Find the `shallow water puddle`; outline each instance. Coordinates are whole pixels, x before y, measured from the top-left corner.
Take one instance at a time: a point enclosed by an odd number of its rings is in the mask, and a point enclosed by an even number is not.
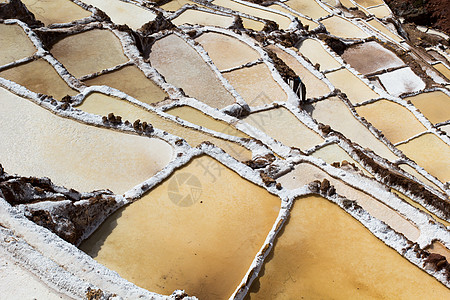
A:
[[[355,164],[364,174],[370,177],[374,177],[370,173],[365,170],[359,163],[354,160],[338,145],[333,143],[333,144],[328,145],[317,150],[310,154],[317,158],[319,158],[330,164],[337,162],[341,163],[345,161]]]
[[[36,19],[40,20],[47,26],[51,24],[58,23],[68,23],[73,21],[78,20],[91,16],[91,12],[85,10],[76,4],[69,0],[61,0],[57,1],[53,0],[24,0],[22,1],[31,12],[35,15]]]
[[[127,62],[128,60],[123,53],[122,45],[117,37],[111,32],[107,30],[94,29],[81,33],[66,37],[57,43],[52,47],[51,52],[68,70],[74,77],[79,77],[97,72]]]
[[[444,64],[440,63],[433,65],[433,67],[446,77],[448,79],[450,79],[450,69],[445,66]]]
[[[387,147],[387,146],[380,141],[362,124],[354,117],[346,105],[338,98],[333,97],[328,99],[311,104],[304,107],[312,116],[314,118],[319,122],[330,125],[333,129],[339,131],[352,141],[357,143],[363,147],[367,147],[375,152],[379,155],[390,160],[393,160],[397,158]]]
[[[313,19],[317,19],[328,15],[330,14],[315,1],[313,0],[290,0],[286,2],[285,3],[285,4],[294,10],[300,13]]]
[[[402,66],[405,63],[392,52],[388,50],[378,43],[373,41],[355,45],[346,49],[342,56],[342,58],[354,68],[361,73],[366,75],[371,73],[385,69]],[[369,60],[366,58],[368,57],[372,58]]]
[[[197,10],[192,9],[188,9],[171,21],[177,26],[185,24],[193,24],[191,25],[197,24],[207,26],[213,26],[222,27],[226,28],[232,25],[234,19],[230,16],[220,15],[208,12]]]
[[[368,12],[374,15],[378,18],[381,19],[392,15],[390,11],[386,5],[382,5],[380,6],[367,9]]]
[[[91,113],[103,116],[107,116],[111,111],[117,116],[121,116],[123,121],[128,120],[132,123],[136,120],[139,119],[153,125],[155,127],[175,135],[184,138],[193,148],[204,141],[209,141],[226,151],[229,154],[239,160],[246,161],[252,158],[251,152],[245,148],[235,143],[226,141],[203,133],[199,131],[182,126],[172,121],[163,118],[154,113],[138,107],[126,101],[107,96],[99,93],[93,93],[84,100],[83,104],[76,108]]]
[[[151,177],[172,159],[172,147],[161,139],[147,138],[130,134],[126,134],[82,124],[72,120],[59,117],[29,101],[0,88],[0,101],[2,109],[0,111],[0,141],[0,157],[2,157],[2,164],[7,172],[20,174],[26,176],[49,177],[57,185],[62,185],[86,192],[98,189],[109,189],[116,193],[122,193]]]
[[[233,71],[222,74],[243,98],[249,106],[259,106],[271,103],[275,101],[287,101],[287,96],[284,91],[273,78],[271,72],[265,64],[258,64],[253,66],[235,70]]]
[[[235,67],[237,67],[256,60],[260,58],[259,54],[249,46],[236,38],[223,34],[212,32],[208,32],[195,39],[200,43],[207,52],[210,57],[219,70],[223,70]]]
[[[370,25],[388,37],[392,39],[397,42],[399,42],[403,41],[403,37],[402,39],[399,35],[392,33],[389,29],[385,28],[387,27],[375,19],[372,20],[367,22]]]
[[[422,79],[413,72],[408,66],[404,68],[385,73],[378,76],[379,80],[383,85],[387,92],[394,96],[398,96],[404,93],[410,93],[414,92],[419,91],[425,88],[426,86]]]
[[[374,217],[384,222],[390,226],[395,230],[404,234],[409,239],[412,241],[416,241],[420,234],[419,229],[395,211],[386,205],[380,202],[375,198],[361,191],[346,184],[341,180],[332,178],[329,175],[313,165],[305,163],[296,166],[294,170],[278,179],[281,184],[289,189],[293,189],[298,188],[315,180],[321,181],[326,178],[330,181],[330,184],[334,186],[338,194],[347,198],[347,199],[354,200],[365,210]]]
[[[252,285],[248,298],[253,299],[440,299],[446,298],[449,290],[436,280],[409,262],[374,236],[361,224],[334,204],[321,197],[315,196],[308,196],[297,199],[292,209],[288,222],[275,243],[274,248],[263,268],[261,277]]]
[[[435,135],[430,133],[428,133],[396,147],[426,170],[432,175],[438,178],[442,182],[450,181],[450,168],[448,159],[450,156],[450,147]]]
[[[431,246],[428,248],[426,249],[431,253],[436,253],[446,257],[448,262],[449,259],[450,261],[450,250],[446,248],[443,244],[437,241],[434,241]]]
[[[306,94],[307,98],[314,98],[323,96],[331,92],[327,84],[318,78],[292,56],[274,45],[271,45],[266,47],[274,52],[278,57],[282,60],[300,77],[301,81],[305,84],[306,88]]]
[[[328,32],[333,35],[344,38],[353,39],[359,39],[368,37],[369,35],[362,30],[357,26],[346,19],[336,16],[334,16],[321,21],[321,22],[326,28]]]
[[[33,55],[37,50],[33,44],[20,26],[15,24],[9,25],[4,24],[0,24],[0,66],[3,65],[14,62],[15,61]]]
[[[410,97],[404,99],[412,102],[414,106],[420,110],[428,119],[428,120],[434,124],[446,121],[450,119],[450,97],[441,91],[432,91],[434,92],[423,93]]]
[[[118,0],[110,0],[106,2],[102,0],[83,0],[84,3],[89,4],[98,8],[105,12],[111,19],[114,23],[119,24],[127,24],[131,29],[135,30],[139,29],[142,25],[155,19],[156,15],[150,11],[132,4]]]
[[[224,7],[253,16],[273,21],[277,23],[281,29],[286,30],[289,26],[291,22],[289,18],[279,14],[261,9],[256,8],[235,2],[231,0],[213,0],[212,4]]]
[[[426,130],[425,126],[417,120],[413,114],[406,108],[396,103],[384,99],[362,106],[356,107],[355,109],[360,116],[364,117],[378,129],[382,131],[385,136],[394,144],[405,140]]]
[[[312,64],[320,64],[320,70],[324,70],[337,68],[341,66],[339,62],[338,62],[325,50],[320,42],[316,40],[312,39],[305,39],[301,44],[299,48],[299,52],[310,60]]]
[[[64,96],[77,94],[78,92],[70,88],[64,80],[59,75],[51,65],[46,61],[42,59],[38,59],[38,60],[17,66],[0,72],[0,77],[13,81],[25,87],[34,92],[49,95],[57,100],[61,100]]]
[[[243,138],[248,138],[248,135],[238,130],[233,126],[223,121],[217,120],[212,117],[205,114],[201,111],[192,107],[188,106],[183,106],[179,107],[176,107],[164,112],[178,117],[191,123],[222,133]]]
[[[151,64],[165,77],[166,81],[184,90],[190,96],[215,108],[222,108],[234,103],[235,99],[225,88],[212,70],[193,48],[187,44],[184,40],[173,34],[156,41],[151,50],[150,57]]]
[[[429,211],[421,205],[402,193],[394,189],[391,189],[391,192],[397,195],[397,196],[405,201],[411,205],[431,215],[435,220],[439,222],[445,226],[450,226],[450,223],[438,217]]]
[[[380,97],[376,92],[375,92],[366,84],[359,78],[347,69],[341,69],[327,74],[325,75],[335,87],[339,89],[347,95],[349,100],[353,104]]]
[[[140,101],[150,104],[164,100],[167,95],[159,86],[145,76],[143,72],[134,66],[126,66],[118,70],[84,81],[85,85],[106,85],[118,89]]]
[[[253,113],[242,120],[246,122],[287,146],[301,148],[299,149],[306,150],[323,142],[323,138],[298,120],[290,111],[285,108],[284,107]]]
[[[176,171],[170,177],[141,199],[117,212],[107,219],[93,235],[81,245],[81,249],[91,255],[99,262],[116,271],[123,277],[146,289],[168,295],[177,289],[183,289],[190,295],[194,295],[202,299],[227,299],[233,292],[247,271],[273,225],[280,209],[280,198],[269,194],[266,190],[247,181],[210,157],[204,156],[195,159],[188,165]]]

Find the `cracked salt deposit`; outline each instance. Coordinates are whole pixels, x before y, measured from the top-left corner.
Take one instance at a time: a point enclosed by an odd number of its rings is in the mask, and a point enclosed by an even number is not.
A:
[[[450,213],[448,109],[448,56],[450,46],[443,33],[427,30],[433,44],[421,46],[408,39],[404,28],[383,1],[301,1],[271,2],[231,0],[156,1],[116,0],[110,5],[98,0],[31,1],[0,1],[0,137],[0,242],[2,283],[9,298],[128,299],[171,299],[316,298],[447,298],[450,285]]]

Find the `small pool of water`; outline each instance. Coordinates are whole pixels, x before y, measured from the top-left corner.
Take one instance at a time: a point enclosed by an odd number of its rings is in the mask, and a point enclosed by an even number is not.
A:
[[[305,39],[301,44],[299,48],[299,52],[310,60],[313,65],[320,64],[320,70],[325,70],[337,68],[341,66],[340,63],[335,60],[323,47],[319,41],[312,39]]]
[[[24,0],[22,1],[31,12],[35,15],[36,19],[41,21],[47,26],[51,24],[58,23],[67,23],[88,17],[91,15],[91,12],[85,10],[76,4],[69,0],[61,0],[57,1],[53,0]]]
[[[0,65],[4,65],[29,56],[33,55],[37,50],[33,44],[20,26],[15,24],[9,25],[4,24],[0,24]]]
[[[412,102],[414,106],[420,110],[428,119],[431,122],[435,124],[446,121],[450,119],[450,97],[441,91],[433,91],[435,92],[423,93],[419,94],[415,96],[404,98]]]

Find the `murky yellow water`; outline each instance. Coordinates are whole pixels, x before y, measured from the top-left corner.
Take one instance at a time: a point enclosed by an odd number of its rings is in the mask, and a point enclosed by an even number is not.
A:
[[[143,25],[148,22],[153,20],[157,16],[150,11],[139,7],[130,3],[125,2],[118,0],[110,0],[106,2],[102,0],[84,0],[83,2],[94,6],[101,9],[103,11],[109,16],[114,23],[119,24],[127,24],[131,28],[135,30],[139,29]]]
[[[450,181],[450,168],[449,163],[450,151],[450,147],[435,135],[430,133],[428,133],[416,138],[415,138],[407,143],[397,146],[397,148],[404,152],[407,156],[413,160],[419,165],[443,182]]]
[[[278,108],[254,113],[243,119],[246,122],[287,146],[296,147],[305,150],[323,142],[322,137],[307,127],[302,123],[288,110],[284,108]]]
[[[244,138],[248,138],[248,135],[238,130],[234,127],[223,121],[217,120],[205,114],[201,111],[189,106],[183,106],[181,107],[176,107],[166,111],[166,113],[176,116],[182,119],[187,121],[218,132],[226,134]]]
[[[229,16],[219,15],[212,13],[191,9],[188,9],[176,18],[172,20],[173,24],[179,26],[185,24],[193,24],[191,25],[197,24],[207,26],[213,26],[224,27],[226,28],[232,25],[233,21],[233,17]]]
[[[355,164],[362,172],[368,176],[373,177],[370,173],[365,170],[359,163],[354,160],[340,147],[336,144],[331,144],[317,150],[311,154],[313,156],[317,158],[319,158],[323,160],[329,164],[333,164],[331,163],[336,162],[342,163],[344,160],[351,163]]]
[[[435,188],[435,189],[440,190],[440,188],[436,185],[423,176],[414,169],[408,165],[404,164],[400,165],[399,164],[399,168],[412,175],[417,179],[423,183]]]
[[[307,25],[309,26],[309,30],[311,30],[319,26],[318,24],[307,19],[299,15],[294,13],[287,9],[277,4],[273,4],[269,6],[269,7],[277,10],[294,16],[298,18],[298,19],[303,25]]]
[[[321,21],[325,26],[330,33],[338,37],[353,39],[365,38],[369,36],[357,26],[345,19],[337,16],[334,16]]]
[[[285,3],[285,4],[296,11],[299,12],[304,15],[307,16],[311,17],[313,19],[317,19],[321,17],[327,16],[329,13],[319,5],[316,1],[312,0],[290,0]]]
[[[337,68],[341,66],[322,46],[317,40],[311,39],[307,39],[302,42],[299,49],[299,52],[310,60],[314,64],[320,63],[320,70],[324,70]]]
[[[356,111],[360,116],[364,117],[378,129],[382,131],[385,136],[393,143],[397,143],[407,139],[426,130],[425,126],[420,123],[411,112],[404,107],[396,103],[386,100],[381,100],[376,102],[362,106],[356,107]]]
[[[391,192],[394,193],[402,199],[404,200],[411,205],[429,214],[436,220],[445,226],[450,226],[450,223],[438,217],[429,211],[421,205],[414,201],[413,200],[397,190],[391,189]]]
[[[249,295],[251,299],[415,299],[444,299],[448,297],[448,289],[432,277],[413,265],[371,234],[368,230],[334,204],[320,197],[310,196],[297,199],[293,207],[289,221],[276,242],[273,252],[264,266],[263,275],[258,281],[254,282]]]
[[[138,184],[148,179],[165,166],[172,158],[172,147],[162,140],[146,138],[135,135],[121,133],[82,124],[72,120],[61,118],[29,101],[0,88],[0,101],[2,109],[0,111],[0,140],[0,155],[3,165],[7,172],[19,174],[25,176],[49,177],[56,184],[86,192],[98,189],[109,189],[117,193],[123,193]]]
[[[446,121],[450,119],[450,97],[444,93],[440,91],[433,91],[435,92],[424,93],[411,97],[404,98],[406,100],[410,100],[414,105],[417,108],[427,117],[429,121],[433,123],[437,123]]]
[[[60,100],[67,95],[74,95],[78,93],[77,91],[71,89],[48,62],[42,59],[34,61],[0,72],[0,77],[2,77],[15,82],[26,87],[32,91],[53,96],[56,100]]]
[[[23,2],[26,6],[35,16],[39,20],[43,22],[46,26],[50,24],[59,23],[67,23],[87,17],[88,17],[92,14],[90,12],[83,9],[71,1],[67,0],[61,0],[57,1],[53,0],[23,0]]]
[[[161,88],[148,78],[135,66],[126,66],[118,70],[85,81],[84,83],[88,85],[106,85],[120,90],[141,101],[149,104],[158,102],[164,99],[167,95]]]
[[[128,120],[132,123],[139,118],[143,122],[145,121],[151,124],[155,127],[183,138],[193,147],[197,146],[204,141],[209,141],[213,143],[224,150],[232,156],[239,160],[248,160],[252,158],[251,152],[243,147],[237,144],[220,139],[180,125],[176,123],[158,116],[156,113],[153,113],[138,107],[125,101],[114,98],[98,93],[93,93],[84,100],[83,104],[77,107],[77,108],[87,112],[103,116],[105,116],[112,112],[117,116],[117,115],[121,116],[123,121]]]
[[[400,59],[392,52],[388,50],[375,41],[359,44],[349,48],[343,53],[342,58],[354,68],[358,71],[363,74],[367,74],[372,73],[377,71],[394,67],[398,67],[404,65],[404,62]],[[370,59],[366,58],[370,57]]]
[[[306,68],[293,57],[279,48],[273,45],[271,45],[266,48],[268,48],[277,54],[277,56],[281,59],[299,76],[306,87],[306,94],[307,98],[314,98],[326,95],[326,94],[330,93],[329,87],[321,80],[314,75]]]
[[[240,69],[222,74],[243,98],[249,106],[258,106],[271,103],[275,101],[287,101],[287,95],[273,78],[271,72],[265,64],[258,64],[253,66]]]
[[[33,55],[37,50],[19,25],[12,25],[0,24],[0,65],[4,65],[29,56]]]
[[[389,9],[384,5],[380,6],[368,9],[366,10],[372,14],[374,14],[376,17],[381,19],[387,17],[391,15],[391,13]]]
[[[396,159],[396,156],[363,125],[358,121],[356,120],[347,107],[340,99],[334,97],[314,103],[310,106],[305,107],[318,122],[329,125],[334,129],[342,133],[351,140],[357,143],[363,147],[367,147],[377,153],[377,154],[390,160]]]
[[[270,194],[265,190],[243,179],[238,175],[213,159],[205,156],[193,160],[190,164],[175,172],[164,182],[138,201],[120,210],[106,220],[92,236],[82,244],[81,248],[101,263],[118,272],[121,276],[146,289],[168,295],[176,289],[184,289],[188,294],[197,296],[201,299],[226,299],[231,295],[244,276],[274,223],[280,207],[280,199]]]
[[[152,66],[156,68],[165,78],[167,82],[181,88],[190,96],[215,108],[222,108],[234,103],[235,99],[224,87],[216,75],[195,50],[188,45],[185,41],[173,34],[155,42],[150,53],[150,59]]]
[[[118,38],[111,32],[107,30],[94,29],[67,37],[55,44],[50,52],[67,68],[70,73],[76,77],[98,72],[104,69],[110,68],[128,61],[123,52],[122,46]]]
[[[448,262],[450,259],[450,250],[445,247],[442,243],[435,241],[427,250],[432,253],[437,253],[446,257]]]
[[[376,93],[367,85],[360,79],[348,70],[346,69],[341,69],[336,71],[326,74],[326,76],[335,87],[339,89],[347,95],[352,104],[361,102],[379,97],[380,96]]]
[[[354,200],[372,216],[381,220],[390,226],[395,230],[404,234],[409,240],[416,241],[420,234],[420,232],[418,228],[396,212],[373,197],[363,192],[345,184],[344,182],[333,178],[318,168],[312,165],[304,163],[296,166],[294,170],[278,179],[281,184],[289,189],[298,188],[315,180],[319,180],[321,181],[325,178],[329,180],[330,184],[334,186],[338,194],[347,198],[347,199]]]
[[[436,69],[448,79],[450,79],[450,71],[444,64],[440,63],[439,63],[432,66]]]
[[[219,70],[223,70],[240,66],[252,61],[256,60],[261,57],[256,51],[246,44],[233,37],[218,33],[210,32],[203,34],[195,40],[200,43],[207,52],[210,57]]]
[[[393,33],[389,30],[382,24],[376,20],[374,18],[373,20],[366,22],[369,24],[379,31],[395,41],[399,42],[404,40],[402,38],[396,34]]]
[[[279,25],[280,29],[286,30],[289,26],[291,22],[290,19],[282,15],[245,5],[235,2],[231,0],[213,0],[213,4],[220,6],[229,8],[233,10],[248,14],[253,16],[274,21]]]

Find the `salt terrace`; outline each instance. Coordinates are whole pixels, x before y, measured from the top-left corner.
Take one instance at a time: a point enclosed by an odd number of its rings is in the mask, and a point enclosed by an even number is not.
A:
[[[448,299],[450,295],[450,133],[450,38],[441,32],[426,29],[427,45],[412,43],[407,32],[382,0],[291,0],[287,1],[241,0],[110,0],[0,0],[0,289],[4,299],[323,299]]]

